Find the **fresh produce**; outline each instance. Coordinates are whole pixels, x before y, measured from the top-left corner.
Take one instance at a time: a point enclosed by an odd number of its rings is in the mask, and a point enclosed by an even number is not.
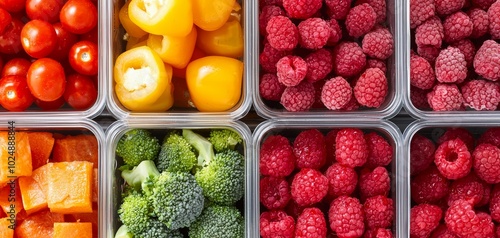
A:
[[[158,139],[152,135],[149,131],[142,129],[134,129],[125,133],[120,139],[117,145],[116,154],[121,157],[126,165],[133,167],[138,165],[144,160],[154,160],[157,156],[160,150],[160,144]]]
[[[239,210],[233,207],[229,207],[213,205],[213,206],[206,207],[200,217],[191,225],[189,232],[189,237],[195,238],[210,237],[241,237],[244,232],[244,220]]]

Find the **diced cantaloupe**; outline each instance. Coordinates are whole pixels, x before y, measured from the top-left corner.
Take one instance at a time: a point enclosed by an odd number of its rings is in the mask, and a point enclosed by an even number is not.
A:
[[[52,213],[48,210],[44,210],[33,214],[28,217],[17,226],[16,227],[15,231],[17,238],[42,238],[53,237],[54,231],[54,222],[64,222],[64,215],[62,214]],[[74,237],[73,235],[68,237]]]
[[[70,237],[87,238],[92,238],[92,225],[91,223],[83,222],[65,222],[63,223],[54,223],[54,233],[53,238],[66,238]]]
[[[47,201],[46,196],[42,190],[40,185],[31,177],[21,177],[18,179],[22,198],[23,206],[27,213],[29,215],[33,213],[47,208]]]
[[[95,169],[98,167],[98,143],[96,137],[93,135],[77,135],[75,136],[67,136],[63,138],[57,139],[56,138],[52,154],[52,161],[57,162],[84,161],[92,162]]]
[[[45,196],[46,197],[47,197],[48,191],[48,172],[50,165],[48,164],[46,164],[33,171],[32,175],[31,177],[37,182]]]
[[[22,195],[21,197],[20,187],[18,183],[18,179],[14,180],[6,186],[1,189],[0,190],[0,206],[5,213],[6,213],[8,217],[12,214],[17,215],[23,208]]]
[[[9,181],[14,177],[27,176],[31,176],[32,172],[32,163],[30,146],[27,132],[17,132],[13,135],[9,136],[15,138],[15,140],[10,139],[7,131],[1,131],[0,134],[0,187],[6,186]],[[12,155],[15,155],[15,160],[11,159]]]
[[[93,180],[92,197],[92,202],[98,202],[98,191],[99,193],[98,185],[99,187],[98,180],[98,170],[99,169],[95,168],[93,170]]]
[[[0,237],[5,238],[13,238],[14,236],[14,227],[15,227],[8,218],[0,218]]]
[[[32,160],[32,166],[34,170],[46,164],[47,164],[53,148],[55,140],[52,133],[48,132],[28,132],[29,141],[30,145]]]
[[[92,223],[92,227],[93,237],[98,237],[98,212],[97,207],[95,207],[92,213],[82,213],[70,214],[65,216],[65,220],[69,222],[88,222]]]

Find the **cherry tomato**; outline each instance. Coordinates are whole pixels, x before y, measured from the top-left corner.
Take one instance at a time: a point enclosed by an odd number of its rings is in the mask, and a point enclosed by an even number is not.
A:
[[[27,76],[28,85],[30,90],[34,97],[43,101],[53,101],[57,99],[63,95],[65,88],[66,81],[65,77],[64,70],[60,63],[52,59],[48,58],[43,58],[37,60],[33,62],[28,71]]]
[[[0,35],[5,31],[7,27],[11,24],[12,18],[9,12],[0,7]]]
[[[69,31],[76,34],[83,34],[88,32],[94,28],[97,24],[98,20],[98,14],[96,6],[92,2],[88,0],[70,0],[65,3],[60,12],[60,21],[65,28]]]
[[[43,110],[46,111],[56,110],[60,108],[64,105],[65,102],[63,97],[61,97],[57,99],[56,100],[47,102],[48,101],[44,101],[37,99],[35,99],[35,104]]]
[[[8,75],[16,75],[24,77],[28,76],[27,75],[28,70],[31,64],[32,63],[28,60],[24,58],[14,58],[5,63],[5,64],[2,71],[1,72],[1,77],[4,77]]]
[[[33,20],[36,19],[46,21],[52,23],[59,21],[59,13],[63,5],[63,0],[26,0],[26,13],[29,18]]]
[[[69,55],[69,62],[72,68],[76,71],[81,74],[88,75],[96,75],[98,71],[98,49],[96,44],[89,41],[80,41],[73,45],[70,50]]]
[[[34,100],[34,98],[30,92],[27,83],[26,78],[21,76],[13,75],[8,76],[4,77],[0,80],[0,102],[1,106],[10,111],[23,111],[30,107]]]
[[[75,34],[71,33],[63,28],[61,23],[54,23],[53,26],[55,30],[57,37],[57,43],[55,48],[50,55],[50,58],[52,58],[60,61],[65,60],[67,60],[68,54],[71,47],[71,46],[77,42],[78,38]]]
[[[56,46],[57,40],[57,35],[55,31],[53,26],[49,23],[44,21],[38,20],[31,20],[25,24],[21,32],[21,42],[24,49],[26,53],[32,57],[37,58],[42,58],[47,56],[53,51]]]
[[[21,51],[22,47],[20,39],[21,32],[24,25],[22,21],[16,18],[13,18],[8,27],[7,27],[2,35],[0,35],[0,53],[9,54],[15,54]]]
[[[66,88],[63,96],[66,102],[73,108],[78,110],[82,110],[90,108],[95,102],[97,98],[97,90],[91,78],[80,74],[73,74],[68,76],[67,81]]]
[[[24,9],[26,0],[0,0],[0,7],[12,13],[19,12]]]
[[[80,36],[80,41],[85,41],[83,40],[94,42],[92,43],[98,44],[98,34],[97,27],[94,27],[92,30]]]

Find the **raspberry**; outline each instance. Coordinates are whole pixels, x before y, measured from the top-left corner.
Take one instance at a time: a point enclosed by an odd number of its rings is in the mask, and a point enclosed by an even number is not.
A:
[[[328,21],[327,21],[330,27],[330,36],[326,44],[332,46],[338,43],[342,38],[342,31],[341,27],[338,22],[338,21],[332,18]]]
[[[356,187],[358,179],[357,176],[356,171],[352,168],[342,165],[338,163],[334,163],[329,167],[325,173],[326,178],[327,177],[329,185],[328,192],[329,196],[334,197],[344,196],[348,196],[352,194]]]
[[[288,139],[280,135],[272,135],[267,137],[262,144],[260,151],[260,163],[259,161],[260,173],[263,175],[279,177],[287,176],[291,174],[295,167],[295,158],[292,147]]]
[[[305,77],[308,81],[313,83],[323,79],[331,72],[333,67],[332,64],[332,55],[330,51],[326,49],[320,49],[314,52],[313,52],[306,56],[305,61],[307,65],[307,72]]]
[[[410,57],[410,81],[411,85],[417,87],[421,89],[431,89],[435,82],[435,76],[433,68],[427,60],[422,57],[416,55]]]
[[[420,46],[422,47],[417,47],[417,49],[418,55],[419,55],[431,63],[434,64],[435,61],[441,50],[439,47],[429,46]]]
[[[295,86],[297,85],[304,79],[307,72],[307,64],[301,57],[297,56],[285,56],[279,60],[276,64],[278,81],[284,85],[288,87]]]
[[[377,68],[386,73],[387,69],[387,67],[385,61],[377,59],[367,59],[366,67],[369,68]]]
[[[411,29],[414,29],[430,18],[434,16],[435,16],[435,7],[434,0],[410,0],[410,25]]]
[[[475,71],[477,74],[489,80],[496,81],[500,79],[500,44],[492,40],[486,40],[479,49],[476,53],[473,63]]]
[[[326,148],[325,139],[323,135],[319,130],[315,129],[308,129],[310,130],[305,130],[299,133],[295,139],[293,144],[293,148],[295,155],[297,159],[297,168],[305,168],[320,169],[326,162]]]
[[[324,20],[320,18],[309,18],[299,23],[298,27],[299,35],[299,42],[302,47],[308,49],[319,49],[326,45],[327,42],[330,37],[330,25]]]
[[[380,195],[387,196],[390,190],[390,177],[388,172],[385,167],[378,167],[372,170],[372,171],[366,168],[361,170],[359,178],[359,184],[361,200],[365,200],[365,199],[373,196]]]
[[[475,140],[473,136],[467,129],[461,128],[448,128],[442,136],[440,136],[437,142],[438,146],[446,141],[459,138],[460,139],[466,144],[467,148],[470,152],[474,150]]]
[[[344,20],[349,12],[352,0],[325,0],[325,4],[326,4],[328,10],[328,14],[331,19],[342,20]]]
[[[301,170],[294,176],[291,187],[291,192],[293,200],[300,206],[307,206],[312,205],[321,201],[326,195],[328,191],[328,179],[322,174],[318,171],[313,169],[306,168]]]
[[[473,23],[473,30],[470,36],[470,38],[479,38],[483,36],[488,33],[489,29],[489,20],[487,12],[483,10],[478,8],[475,8],[468,11],[468,15]]]
[[[496,184],[498,185],[495,185],[491,193],[491,201],[490,199],[489,209],[492,219],[497,222],[500,222],[500,185]]]
[[[473,164],[474,170],[479,178],[480,178],[486,182],[491,184],[500,183],[500,149],[494,145],[488,144],[481,144],[477,146],[472,154],[473,158]]]
[[[448,199],[448,205],[452,206],[451,205],[454,201],[459,200],[464,200],[468,202],[474,206],[481,202],[483,193],[484,193],[482,183],[478,180],[475,181],[468,178],[469,177],[465,177],[460,179],[453,181],[450,188],[450,193]]]
[[[438,227],[440,221],[443,214],[442,210],[438,206],[429,204],[420,204],[411,208],[410,213],[410,237],[428,237],[435,228]]]
[[[445,224],[440,224],[432,233],[431,238],[457,238],[457,236],[449,230],[448,229]]]
[[[285,12],[281,7],[274,5],[267,5],[262,8],[262,9],[259,15],[259,28],[260,34],[264,35],[265,36],[267,34],[266,29],[268,22],[273,16],[285,16]]]
[[[341,110],[344,111],[353,111],[359,109],[360,105],[359,104],[354,96],[355,95],[353,95],[350,100]]]
[[[434,157],[434,161],[438,169],[445,178],[452,179],[456,179],[461,178],[467,175],[470,171],[472,164],[471,155],[463,141],[457,138],[455,139],[443,142],[436,150]]]
[[[354,87],[354,95],[357,101],[362,105],[367,107],[376,108],[380,107],[385,100],[388,92],[388,84],[387,79],[383,71],[377,68],[368,68],[359,78]]]
[[[436,12],[440,15],[448,15],[460,10],[465,4],[466,1],[464,0],[435,0]]]
[[[329,165],[333,164],[336,160],[335,156],[336,144],[336,137],[339,130],[337,129],[332,129],[326,134],[325,138],[327,157],[327,165]]]
[[[308,82],[303,82],[298,85],[293,87],[287,87],[284,91],[281,98],[280,102],[287,111],[306,111],[310,109],[313,104],[315,100],[315,90],[313,84]]]
[[[364,68],[366,64],[366,57],[361,47],[357,43],[353,42],[342,42],[337,45],[334,49],[333,53],[333,57],[334,61],[333,68],[336,74],[346,78],[354,76],[359,74]]]
[[[431,166],[426,170],[422,172],[415,177],[411,181],[411,197],[415,202],[419,204],[426,203],[434,203],[445,197],[448,193],[449,189],[449,180],[443,177],[440,173],[435,166]]]
[[[290,238],[294,237],[295,222],[293,218],[282,211],[270,211],[264,212],[260,215],[260,235],[264,238],[271,238],[275,237]]]
[[[291,52],[287,51],[280,51],[272,47],[269,43],[265,43],[262,51],[259,57],[259,62],[261,66],[264,70],[265,71],[269,73],[277,73],[276,63],[283,57],[291,54]]]
[[[492,4],[489,8],[487,12],[489,19],[489,32],[490,34],[492,39],[500,39],[500,2],[496,0],[496,2]]]
[[[464,57],[467,63],[467,67],[471,67],[472,66],[474,57],[476,53],[476,50],[474,44],[471,40],[467,39],[462,39],[464,40],[458,41],[456,42],[451,45],[452,46],[459,49],[464,55]]]
[[[386,1],[384,0],[358,0],[356,3],[356,5],[367,3],[372,7],[376,14],[376,23],[382,23],[386,21]]]
[[[498,128],[489,128],[482,134],[478,140],[478,144],[488,143],[497,146],[495,147],[500,147],[500,127],[496,127]]]
[[[465,105],[476,110],[487,110],[489,111],[496,110],[498,105],[500,101],[500,86],[493,82],[487,80],[483,80],[479,79],[470,81],[463,85],[461,89],[463,96]]]
[[[370,168],[374,168],[380,166],[387,166],[392,162],[393,158],[393,149],[386,139],[375,132],[370,132],[364,136],[368,146],[369,154],[367,161],[365,165]]]
[[[270,18],[266,27],[267,36],[266,37],[270,45],[274,48],[278,50],[290,50],[294,49],[297,45],[299,40],[299,36],[298,29],[290,19],[284,16],[275,16]]]
[[[445,41],[449,43],[458,41],[466,38],[472,34],[473,28],[473,24],[472,20],[468,16],[468,15],[460,11],[447,16],[443,23],[444,32],[444,36]]]
[[[348,237],[361,237],[363,233],[365,228],[364,221],[364,214],[363,210],[362,205],[357,198],[342,196],[337,198],[331,203],[328,214],[329,217],[330,227],[334,233],[336,233],[339,238]]]
[[[297,219],[297,221],[295,233],[295,237],[298,238],[321,237],[326,237],[327,232],[326,221],[324,216],[321,210],[317,208],[306,208],[302,213]]]
[[[368,146],[364,138],[364,134],[360,129],[354,128],[346,128],[341,130],[337,133],[336,142],[336,157],[337,161],[341,164],[352,168],[357,167],[364,165],[368,157],[369,153]]]
[[[431,46],[437,48],[441,47],[442,41],[444,37],[444,29],[440,19],[437,17],[432,17],[417,27],[415,33],[415,44],[419,47]],[[420,51],[418,55],[421,55]]]
[[[464,200],[457,200],[452,203],[448,209],[445,214],[445,223],[448,229],[456,235],[460,237],[489,237],[490,233],[492,233],[492,229],[489,229],[491,221],[490,217],[489,223],[487,218],[483,215],[476,214],[473,209],[472,205],[468,202]]]
[[[289,189],[289,185],[287,181],[283,178],[273,177],[265,177],[260,179],[260,200],[263,205],[267,208],[271,210],[276,209],[282,209],[286,207],[291,198],[291,195]]]
[[[433,142],[429,139],[419,134],[415,134],[412,139],[410,145],[410,174],[415,175],[427,169],[432,163],[434,159],[433,156],[436,148]]]
[[[394,44],[393,37],[389,30],[386,28],[379,28],[370,32],[365,35],[362,41],[362,46],[363,52],[367,55],[371,57],[380,59],[384,60],[390,57],[393,53]]]
[[[393,236],[393,235],[390,229],[381,228],[377,228],[375,229],[366,231],[363,237],[366,238],[392,238]]]
[[[260,79],[259,88],[259,92],[261,97],[267,100],[275,101],[279,101],[284,90],[285,90],[286,86],[285,86],[279,82],[277,76],[273,74],[264,74]]]
[[[380,195],[368,198],[363,205],[363,210],[364,210],[367,227],[370,229],[379,228],[386,228],[391,227],[393,220],[394,215],[393,200],[384,196]]]
[[[461,110],[462,105],[463,101],[463,97],[458,88],[455,84],[450,85],[444,84],[438,84],[434,86],[432,91],[427,94],[428,102],[431,108],[435,111],[452,111]]]
[[[367,3],[366,3],[355,6],[351,9],[346,17],[345,24],[349,35],[353,37],[359,37],[367,33],[374,27],[376,23],[377,15],[373,8]]]
[[[410,88],[410,100],[414,107],[421,110],[426,110],[430,109],[430,107],[428,103],[426,95],[427,95],[428,91],[427,90],[423,90],[412,86]]]
[[[291,18],[302,19],[306,19],[311,17],[312,16],[321,8],[322,4],[322,0],[283,0],[283,6],[286,11]]]
[[[497,1],[498,0],[471,0],[473,6],[475,6],[484,10],[485,10],[489,9],[491,5]]]
[[[321,101],[325,106],[327,108],[331,110],[337,110],[341,109],[348,103],[352,96],[352,89],[349,83],[342,77],[339,76],[326,81],[322,89],[321,96]]]
[[[464,54],[457,48],[449,46],[445,49],[441,50],[436,60],[435,65],[435,70],[436,78],[439,82],[446,83],[453,83],[458,81],[463,80],[467,77],[467,63]]]
[[[482,226],[481,234],[476,234],[475,237],[489,237],[494,238],[495,228],[495,226],[490,215],[484,212],[478,212],[477,215],[480,220],[481,228]]]

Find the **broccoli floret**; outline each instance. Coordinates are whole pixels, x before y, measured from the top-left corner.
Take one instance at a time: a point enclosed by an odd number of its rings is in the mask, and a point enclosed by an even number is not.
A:
[[[204,165],[209,163],[210,161],[214,156],[214,152],[212,144],[204,137],[196,133],[189,129],[183,129],[182,132],[183,137],[184,137],[189,144],[191,144],[198,153],[198,158],[197,156],[198,163],[196,164],[200,167],[203,167]]]
[[[150,225],[150,218],[151,210],[147,198],[136,192],[131,194],[123,199],[122,203],[118,211],[119,217],[122,222],[128,229],[131,233],[136,234],[140,233],[145,232]]]
[[[183,235],[177,230],[170,230],[162,223],[156,219],[152,218],[151,218],[150,222],[150,226],[146,229],[146,231],[135,235],[136,238],[158,238],[162,237],[169,238],[183,238]]]
[[[190,145],[182,135],[173,132],[168,134],[164,140],[158,157],[156,160],[157,169],[161,172],[165,171],[172,172],[189,172],[197,162],[197,159],[192,146]]]
[[[145,190],[152,185],[152,180],[156,177],[160,175],[160,174],[155,165],[153,161],[148,160],[143,161],[137,166],[131,170],[122,171],[121,175],[123,179],[127,182],[127,184],[133,187],[138,191]]]
[[[183,172],[163,172],[155,180],[155,182],[152,188],[152,193],[149,197],[150,202],[153,206],[155,214],[161,222],[165,224],[169,229],[173,230],[189,226],[202,212],[204,204],[204,198],[202,189],[197,183],[193,175]]]
[[[122,157],[125,164],[132,167],[137,166],[141,161],[146,160],[154,160],[158,154],[160,150],[160,144],[157,138],[153,136],[149,131],[142,129],[132,129],[124,134],[117,143],[116,152],[118,156]]]
[[[244,219],[239,210],[233,207],[221,206],[212,206],[205,209],[199,218],[193,223],[189,229],[189,238],[204,238],[208,237],[229,238],[242,238],[244,235]]]
[[[114,238],[132,238],[134,237],[132,233],[130,233],[130,232],[126,226],[124,225],[122,225],[117,231],[115,234]]]
[[[240,135],[236,132],[232,130],[228,129],[215,129],[210,132],[208,139],[212,144],[216,152],[221,152],[225,150],[234,150],[236,145],[243,142],[243,140]]]
[[[244,169],[244,157],[236,151],[231,150],[227,150],[216,154],[210,162],[195,174],[196,180],[203,190],[203,194],[211,201],[221,205],[231,205],[241,199],[244,193],[244,180],[245,176]]]

